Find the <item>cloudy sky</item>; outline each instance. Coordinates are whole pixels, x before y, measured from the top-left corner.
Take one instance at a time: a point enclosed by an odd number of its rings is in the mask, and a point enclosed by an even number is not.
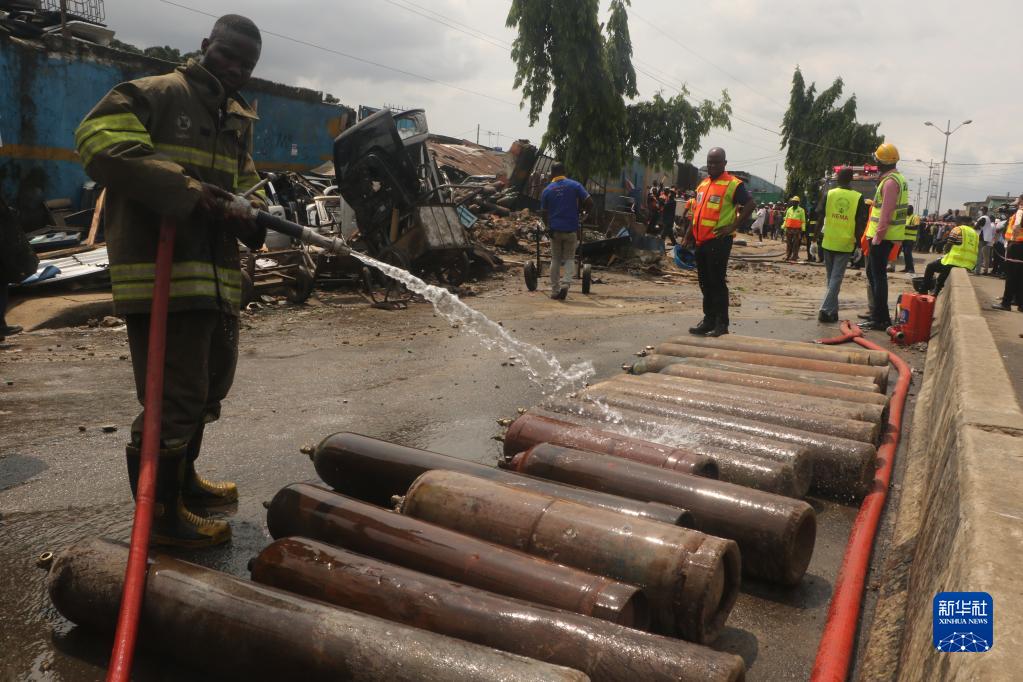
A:
[[[786,0],[700,3],[671,0],[633,0],[629,16],[642,99],[661,89],[669,96],[684,82],[696,98],[716,98],[725,87],[734,101],[733,130],[712,130],[696,160],[701,161],[708,146],[725,146],[733,169],[748,171],[783,185],[784,159],[776,133],[787,102],[793,69],[799,64],[806,79],[826,88],[837,75],[845,80],[847,94],[857,94],[860,121],[881,122],[881,134],[899,147],[916,204],[918,181],[927,190],[928,167],[912,160],[941,160],[945,136],[923,122],[974,121],[951,136],[942,207],[950,207],[991,194],[1023,192],[1023,143],[1018,122],[1021,99],[1014,82],[1020,63],[1011,29],[999,34],[999,17],[1015,17],[1017,5],[1009,0],[827,3]],[[264,29],[264,50],[256,76],[334,93],[344,104],[425,108],[433,131],[473,139],[479,124],[481,143],[504,146],[517,136],[539,141],[543,130],[530,128],[513,85],[514,70],[508,51],[515,34],[505,27],[508,0],[239,0],[106,0],[107,23],[121,39],[141,46],[164,45],[193,50],[212,25],[207,14],[244,13]],[[608,1],[602,0],[602,21]]]

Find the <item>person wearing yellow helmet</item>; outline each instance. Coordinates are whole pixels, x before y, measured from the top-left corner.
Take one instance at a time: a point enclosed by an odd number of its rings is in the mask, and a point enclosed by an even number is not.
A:
[[[879,167],[880,176],[869,218],[866,235],[869,240],[869,253],[867,259],[867,274],[870,291],[870,319],[860,325],[865,330],[886,330],[892,323],[888,301],[888,260],[893,248],[904,240],[909,201],[909,186],[905,178],[896,168],[899,158],[898,148],[889,143],[882,143],[873,155]]]
[[[786,261],[798,261],[799,249],[806,224],[806,216],[805,211],[801,205],[801,199],[798,195],[790,198],[783,220],[783,227],[785,231],[787,252],[786,253]]]

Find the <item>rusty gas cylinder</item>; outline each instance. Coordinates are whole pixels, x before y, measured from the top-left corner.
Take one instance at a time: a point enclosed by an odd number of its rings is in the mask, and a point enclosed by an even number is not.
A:
[[[694,642],[707,642],[718,635],[735,601],[739,587],[740,555],[735,542],[689,530],[592,508],[556,498],[520,490],[455,472],[431,471],[421,475],[410,488],[399,508],[401,513],[554,561],[643,587],[648,596],[655,632],[677,635]]]

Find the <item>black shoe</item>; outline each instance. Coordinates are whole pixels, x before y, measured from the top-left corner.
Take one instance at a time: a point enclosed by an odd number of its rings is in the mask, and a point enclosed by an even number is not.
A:
[[[859,319],[866,320],[870,320],[871,318],[871,314],[868,310],[868,312],[862,313],[858,313],[857,316]]]
[[[886,331],[891,326],[891,322],[878,322],[869,320],[859,324],[860,329],[867,331]]]
[[[704,334],[704,336],[709,337],[719,337],[725,335],[729,333],[729,329],[727,324],[718,324],[710,331]]]
[[[818,318],[818,323],[834,323],[838,321],[838,313],[828,313],[824,311],[819,311]]]
[[[714,329],[714,324],[705,317],[698,325],[688,329],[689,333],[695,335],[705,335]]]
[[[10,326],[6,326],[0,330],[0,337],[11,336],[19,333],[23,331],[23,327],[16,325],[12,325]]]
[[[557,295],[557,300],[562,300],[562,301],[566,300],[569,291],[569,287],[562,287],[559,291]]]
[[[1011,311],[1011,306],[1003,304],[1004,303],[993,303],[990,308],[994,310],[1005,311]]]

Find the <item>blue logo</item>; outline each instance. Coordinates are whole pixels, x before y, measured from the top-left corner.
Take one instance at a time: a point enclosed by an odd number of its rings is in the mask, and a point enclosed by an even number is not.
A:
[[[992,596],[985,592],[942,592],[935,596],[933,602],[933,645],[938,652],[968,652],[981,653],[989,650],[994,646],[993,631],[994,616]]]

